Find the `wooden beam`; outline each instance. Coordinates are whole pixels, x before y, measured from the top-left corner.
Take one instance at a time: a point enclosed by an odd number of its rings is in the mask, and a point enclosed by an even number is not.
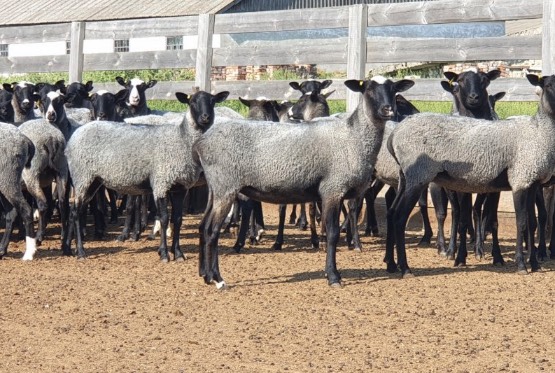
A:
[[[211,91],[211,85],[210,80],[212,65],[212,41],[214,30],[214,21],[215,19],[214,14],[199,14],[198,37],[198,42],[196,60],[196,74],[195,85],[199,87],[202,90],[209,92]]]
[[[555,32],[555,6],[552,0],[543,0],[543,14],[542,37],[542,75],[551,75],[555,73],[555,35],[552,34]]]
[[[82,78],[84,62],[83,46],[84,42],[85,34],[85,22],[72,22],[71,25],[70,53],[69,66],[69,83],[76,82],[81,82]]]
[[[366,58],[367,54],[367,18],[368,7],[364,4],[351,6],[349,9],[349,34],[348,43],[347,66],[347,79],[364,79],[365,75]],[[361,94],[347,90],[347,112],[352,112],[358,105],[361,98]]]

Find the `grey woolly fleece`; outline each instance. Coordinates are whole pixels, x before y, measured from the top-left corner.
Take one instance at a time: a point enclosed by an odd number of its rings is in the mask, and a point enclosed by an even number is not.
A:
[[[9,201],[13,201],[14,197],[21,195],[21,191],[22,179],[21,175],[25,165],[29,162],[34,153],[34,147],[31,141],[18,130],[13,124],[5,123],[0,123],[0,154],[3,154],[0,157],[0,191]]]
[[[391,134],[398,123],[393,121],[387,121],[385,127],[382,145],[380,148],[375,165],[376,178],[386,184],[396,188],[399,180],[399,166],[396,161],[387,148],[388,139]]]
[[[491,121],[469,118],[427,113],[414,115],[398,124],[391,135],[388,147],[393,153],[398,161],[407,181],[407,189],[412,185],[431,182],[430,176],[440,185],[454,191],[483,193],[507,190],[518,191],[526,188],[536,181],[547,181],[553,173],[555,166],[555,125],[552,120],[540,111],[533,117],[519,117],[511,120]]]
[[[303,124],[293,124],[286,126],[272,122],[245,120],[236,122],[232,120],[216,123],[206,132],[194,146],[193,152],[197,153],[208,183],[216,196],[233,195],[245,187],[251,187],[259,191],[255,198],[274,203],[312,202],[319,195],[351,198],[356,193],[361,193],[369,186],[372,179],[373,167],[383,136],[384,120],[373,124],[365,112],[367,105],[359,105],[358,109],[346,120],[324,118],[313,121],[310,126]]]
[[[66,150],[70,173],[72,177],[76,195],[84,196],[88,187],[96,179],[101,179],[105,186],[125,194],[144,194],[152,191],[155,198],[163,198],[174,184],[181,184],[188,188],[193,186],[198,180],[201,170],[193,164],[191,149],[193,142],[200,136],[200,131],[192,127],[193,122],[188,112],[180,126],[171,124],[157,126],[101,121],[94,121],[76,130],[68,143]]]

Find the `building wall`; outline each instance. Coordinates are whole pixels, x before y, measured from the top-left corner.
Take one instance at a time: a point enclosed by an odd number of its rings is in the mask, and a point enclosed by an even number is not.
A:
[[[225,13],[247,12],[279,10],[311,8],[344,6],[360,4],[380,4],[401,3],[421,1],[422,0],[242,0],[241,2],[233,6],[224,12]],[[436,0],[428,0],[432,2]]]

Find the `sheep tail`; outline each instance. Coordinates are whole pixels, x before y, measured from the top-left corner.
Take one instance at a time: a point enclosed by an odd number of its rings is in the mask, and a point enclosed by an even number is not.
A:
[[[36,149],[35,150],[35,145],[33,144],[31,140],[27,140],[27,161],[25,164],[25,168],[27,168],[31,167],[31,163],[33,158],[34,158]]]
[[[392,142],[393,137],[393,133],[391,133],[387,140],[387,148],[390,153],[398,165],[400,164],[395,154],[395,153]]]

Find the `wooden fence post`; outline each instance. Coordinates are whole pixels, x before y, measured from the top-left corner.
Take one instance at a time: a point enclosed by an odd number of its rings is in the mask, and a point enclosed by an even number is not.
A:
[[[555,32],[555,6],[552,0],[544,0],[543,3],[542,37],[542,75],[550,75],[555,74],[555,35],[552,34]]]
[[[76,82],[81,82],[82,78],[83,70],[83,62],[84,60],[83,47],[85,35],[85,30],[86,22],[75,22],[71,23],[70,49],[69,68],[69,83]]]
[[[210,81],[212,66],[212,57],[213,53],[212,46],[212,41],[214,30],[215,14],[199,14],[198,35],[198,43],[196,59],[196,70],[195,85],[199,87],[202,90],[209,92],[211,91],[211,81]]]
[[[368,15],[368,8],[366,4],[354,5],[349,8],[349,34],[348,45],[347,68],[347,79],[363,79],[365,76],[365,70],[367,55],[367,37]],[[360,93],[353,92],[347,89],[346,102],[346,112],[352,112],[357,106],[361,97]]]

